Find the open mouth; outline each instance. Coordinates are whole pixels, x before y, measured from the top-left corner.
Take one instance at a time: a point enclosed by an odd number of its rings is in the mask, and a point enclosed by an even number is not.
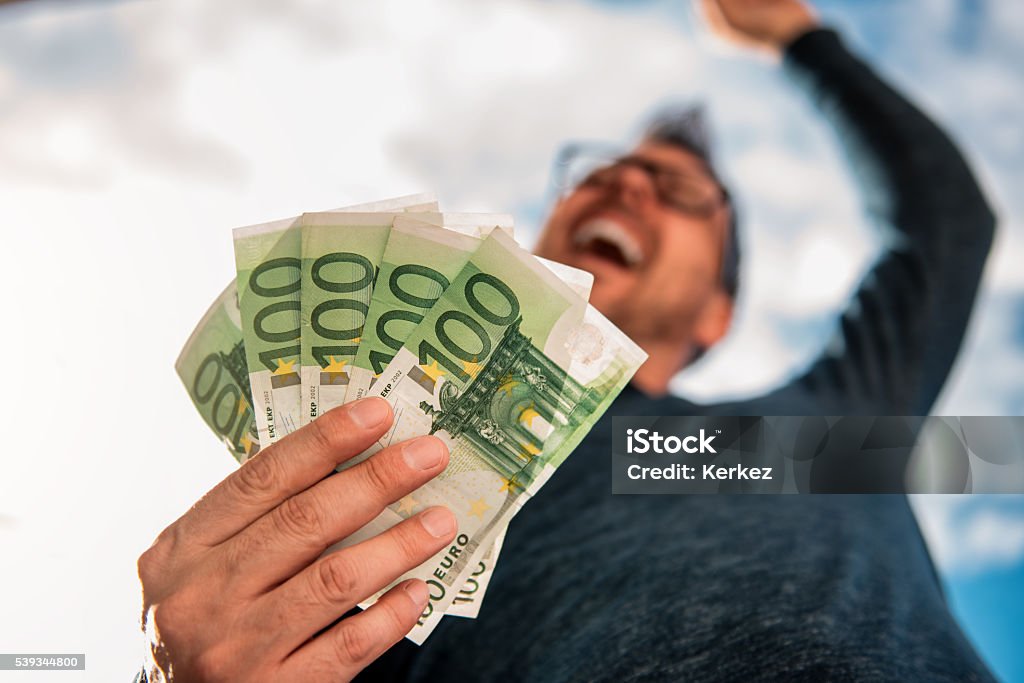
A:
[[[626,269],[636,269],[643,265],[645,259],[643,247],[635,236],[619,222],[612,219],[602,217],[587,220],[573,233],[573,245],[581,251]]]

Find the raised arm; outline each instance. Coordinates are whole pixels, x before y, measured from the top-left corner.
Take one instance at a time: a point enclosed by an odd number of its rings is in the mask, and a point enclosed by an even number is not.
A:
[[[765,46],[780,49],[786,71],[809,93],[827,120],[834,126],[857,179],[864,209],[883,234],[883,252],[848,306],[826,351],[789,389],[808,390],[821,399],[832,399],[849,410],[926,415],[937,397],[960,347],[994,232],[995,218],[976,180],[956,146],[936,124],[846,49],[836,32],[818,27],[806,5],[796,0],[721,0],[706,3],[715,19]]]
[[[883,252],[842,317],[836,335],[824,354],[799,381],[813,385],[816,393],[834,391],[898,413],[926,414],[936,399],[961,345],[994,233],[995,218],[964,158],[949,137],[931,120],[847,51],[835,32],[818,28],[799,37],[786,50],[784,62],[788,72],[811,93],[825,117],[834,125],[857,178],[864,208],[883,234]]]

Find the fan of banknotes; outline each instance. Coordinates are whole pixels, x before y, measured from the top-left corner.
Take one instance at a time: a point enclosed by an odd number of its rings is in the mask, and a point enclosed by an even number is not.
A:
[[[441,213],[432,195],[415,195],[234,229],[237,278],[214,301],[183,349],[175,367],[199,413],[240,463],[334,407],[367,396],[381,396],[394,406],[395,424],[373,448],[344,465],[349,467],[394,442],[434,433],[450,447],[450,464],[440,476],[386,509],[378,518],[334,548],[356,544],[433,505],[447,505],[458,518],[459,532],[452,546],[396,581],[420,577],[431,586],[431,602],[408,638],[421,644],[444,615],[476,618],[510,520],[547,480],[593,426],[647,356],[588,302],[593,277],[586,272],[533,256],[515,242],[511,217],[501,214]],[[383,590],[361,606],[372,604]]]

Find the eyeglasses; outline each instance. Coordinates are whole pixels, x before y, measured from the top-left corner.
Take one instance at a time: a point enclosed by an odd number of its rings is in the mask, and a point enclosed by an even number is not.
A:
[[[735,296],[738,289],[739,269],[739,254],[736,211],[729,193],[711,173],[699,175],[666,168],[647,159],[626,153],[616,146],[601,143],[573,142],[563,146],[556,157],[552,173],[555,188],[563,197],[581,187],[606,187],[614,182],[625,168],[630,167],[644,171],[650,179],[660,205],[688,216],[711,220],[721,208],[729,208],[729,222],[722,236],[722,259],[720,271],[721,285],[730,296]]]
[[[728,194],[717,181],[710,177],[667,168],[648,159],[630,154],[616,154],[616,148],[603,145],[583,143],[572,143],[563,147],[556,160],[554,171],[555,184],[559,191],[564,194],[581,187],[606,187],[614,183],[625,168],[635,168],[644,172],[650,180],[660,203],[664,206],[689,216],[709,218],[729,202]]]

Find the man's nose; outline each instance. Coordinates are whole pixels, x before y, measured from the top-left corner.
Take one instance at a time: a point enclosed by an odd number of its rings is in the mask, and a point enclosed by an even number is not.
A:
[[[646,170],[634,165],[624,164],[618,168],[617,172],[613,178],[609,189],[614,192],[622,203],[632,208],[640,208],[656,200],[656,193],[652,177]]]

